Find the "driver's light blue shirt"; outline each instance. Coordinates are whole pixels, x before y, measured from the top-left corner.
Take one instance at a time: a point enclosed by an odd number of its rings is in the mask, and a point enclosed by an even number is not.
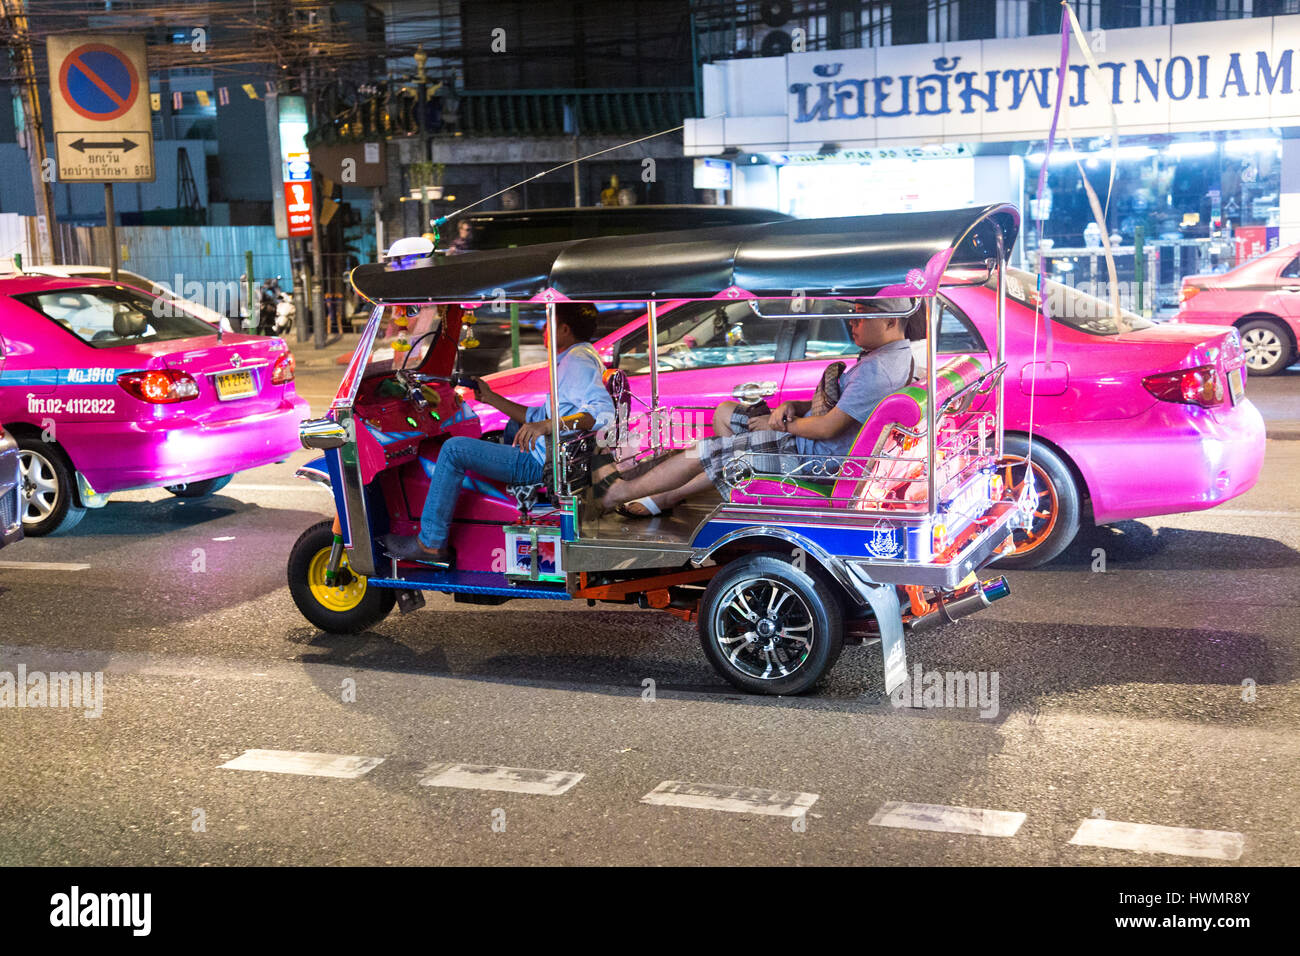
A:
[[[590,342],[579,342],[569,347],[558,357],[557,366],[558,392],[558,411],[561,418],[585,412],[595,419],[595,430],[610,426],[615,421],[615,408],[603,381],[605,366],[599,354]],[[544,421],[550,416],[549,394],[544,404],[528,407],[526,422]],[[546,460],[546,438],[539,438],[532,450],[533,457],[543,465]]]

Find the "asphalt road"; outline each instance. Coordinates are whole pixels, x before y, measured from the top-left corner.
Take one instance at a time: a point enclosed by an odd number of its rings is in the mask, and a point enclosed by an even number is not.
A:
[[[928,671],[998,674],[996,714],[969,707],[896,707],[883,694],[879,647],[849,647],[820,692],[798,699],[747,698],[722,685],[703,659],[693,627],[658,613],[533,601],[480,609],[430,595],[427,607],[355,637],[324,636],[300,618],[285,589],[285,556],[298,533],[330,512],[329,495],[291,476],[295,461],[244,474],[209,502],[181,502],[161,490],[121,494],[67,536],[27,541],[0,554],[0,670],[103,672],[103,716],[62,708],[0,708],[0,864],[604,864],[1295,864],[1300,862],[1300,807],[1294,797],[1300,761],[1300,573],[1300,441],[1269,441],[1264,475],[1253,492],[1216,510],[1093,530],[1049,569],[1011,574],[1013,596],[963,623],[908,641],[909,662]],[[251,751],[282,751],[368,759],[281,758],[281,768],[343,774],[324,776],[222,767]],[[332,396],[336,371],[305,368],[299,386],[318,409]],[[657,789],[673,792],[667,803],[644,800]]]

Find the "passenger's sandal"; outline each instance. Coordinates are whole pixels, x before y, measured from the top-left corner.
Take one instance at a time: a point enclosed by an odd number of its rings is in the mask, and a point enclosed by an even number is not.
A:
[[[652,496],[646,496],[641,498],[631,500],[619,506],[615,509],[618,514],[632,518],[645,518],[670,515],[672,511],[671,507],[662,509],[656,504]],[[630,510],[630,505],[638,505],[645,509],[645,512],[638,512]]]

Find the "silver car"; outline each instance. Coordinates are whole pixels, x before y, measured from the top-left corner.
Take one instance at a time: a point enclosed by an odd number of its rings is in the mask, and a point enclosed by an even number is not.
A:
[[[13,543],[23,537],[20,503],[22,491],[20,477],[18,448],[13,437],[0,428],[0,547]]]

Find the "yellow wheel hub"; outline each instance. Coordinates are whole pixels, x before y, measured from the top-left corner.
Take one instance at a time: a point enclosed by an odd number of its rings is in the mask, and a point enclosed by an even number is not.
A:
[[[312,558],[308,571],[308,582],[312,595],[321,606],[333,612],[347,612],[357,607],[365,596],[367,585],[366,577],[352,573],[350,582],[342,587],[326,585],[325,574],[332,548],[323,548]],[[340,571],[348,568],[346,551],[340,562]]]

